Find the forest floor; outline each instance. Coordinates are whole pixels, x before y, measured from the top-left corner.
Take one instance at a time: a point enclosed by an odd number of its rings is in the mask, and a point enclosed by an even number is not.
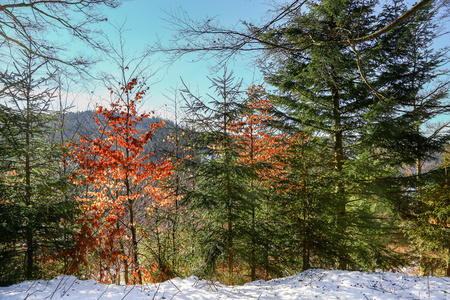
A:
[[[269,281],[259,280],[239,286],[228,286],[215,282],[210,282],[191,277],[185,279],[175,278],[162,283],[131,286],[124,286],[100,284],[93,280],[79,280],[72,276],[60,276],[48,281],[41,280],[33,281],[27,281],[7,287],[0,287],[0,300],[60,299],[71,300],[77,299],[90,300],[111,300],[172,299],[176,300],[211,299],[253,299],[258,300],[277,299],[371,299],[450,299],[450,278],[436,277],[421,277],[401,273],[383,272],[374,273],[325,270],[309,270],[296,275]]]

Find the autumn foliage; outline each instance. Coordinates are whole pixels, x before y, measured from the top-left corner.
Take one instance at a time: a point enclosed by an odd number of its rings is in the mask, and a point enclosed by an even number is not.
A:
[[[82,265],[87,266],[89,259],[95,259],[98,269],[93,272],[99,281],[108,282],[142,283],[144,281],[151,281],[149,270],[156,266],[142,264],[140,256],[141,249],[139,243],[143,233],[140,229],[154,205],[162,201],[160,181],[171,174],[172,166],[167,160],[155,161],[154,156],[155,152],[146,153],[146,144],[151,140],[155,130],[164,126],[164,122],[150,124],[150,128],[144,132],[137,129],[137,125],[150,118],[150,113],[138,113],[136,105],[145,94],[145,90],[134,91],[139,84],[135,78],[121,89],[122,93],[115,102],[110,104],[110,108],[98,107],[95,118],[98,128],[99,138],[81,137],[79,143],[73,145],[73,157],[81,169],[73,176],[73,182],[86,187],[85,195],[77,198],[85,210],[83,217],[79,222],[81,227],[77,237],[77,244],[72,255],[74,259],[72,273]]]
[[[289,166],[283,161],[292,154],[289,153],[291,147],[300,141],[305,140],[304,133],[299,132],[288,134],[277,129],[274,125],[280,120],[273,115],[274,109],[274,101],[266,96],[266,92],[263,86],[257,86],[250,86],[246,94],[247,98],[244,104],[245,108],[243,112],[232,125],[236,141],[239,145],[239,156],[238,163],[249,166],[255,166],[256,170],[255,179],[261,183],[265,182],[270,187],[277,187],[273,180],[281,181],[286,179]]]

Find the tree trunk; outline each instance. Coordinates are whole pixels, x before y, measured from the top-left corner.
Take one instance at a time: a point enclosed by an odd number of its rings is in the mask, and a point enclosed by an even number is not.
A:
[[[227,244],[227,248],[226,252],[228,260],[228,264],[229,282],[230,286],[232,284],[231,279],[231,278],[233,274],[234,258],[233,251],[233,234],[232,223],[231,190],[231,179],[229,174],[227,174],[227,178],[228,184],[227,189],[229,200],[228,199],[227,212],[227,220],[228,218],[227,225],[228,237]]]
[[[450,257],[449,259],[448,257],[447,262],[446,277],[450,277]],[[450,255],[450,249],[447,249],[448,253],[449,257]]]
[[[333,105],[334,127],[334,143],[335,141],[334,150],[335,168],[338,173],[339,179],[342,175],[343,165],[344,161],[343,144],[343,137],[341,120],[340,103],[339,91],[335,88],[332,88],[333,98]],[[338,183],[335,188],[336,196],[339,202],[337,216],[338,226],[344,225],[341,227],[343,234],[346,230],[345,219],[346,213],[346,209],[345,200],[343,199],[344,189],[343,185],[340,183]],[[343,270],[347,270],[347,260],[342,256],[339,260],[339,269]],[[342,243],[346,243],[343,240]]]
[[[34,280],[33,276],[34,256],[34,249],[33,232],[31,228],[30,229],[31,224],[27,224],[26,235],[27,246],[26,255],[26,279],[29,280]]]
[[[302,271],[304,271],[310,269],[310,251],[309,242],[305,234],[303,238],[302,257]],[[303,228],[306,229],[305,227],[307,223],[306,224],[308,217],[307,210],[305,206],[307,204],[304,204],[302,214],[303,212]],[[303,190],[307,187],[305,186],[304,186]],[[303,181],[306,182],[306,179]]]
[[[178,208],[179,204],[178,203],[179,191],[179,187],[180,183],[178,174],[177,176],[176,174],[176,188],[175,192],[174,209],[174,214],[172,230],[172,266],[176,268],[177,248],[176,241],[176,237],[178,222]],[[176,156],[178,159],[178,141],[177,144],[177,152]]]
[[[25,205],[27,206],[27,210],[31,210],[30,209],[32,205],[31,168],[30,156],[29,151],[31,150],[30,121],[30,113],[31,109],[29,96],[31,91],[27,89],[26,123],[25,142],[26,142],[25,165],[25,174],[26,178],[25,187]],[[26,280],[33,280],[34,253],[33,224],[30,224],[30,220],[35,218],[30,216],[29,217],[26,223],[26,242],[27,246],[26,255]],[[31,211],[27,211],[30,213],[34,213]]]
[[[137,281],[140,284],[142,284],[142,271],[141,273],[138,257],[138,244],[137,240],[136,227],[134,223],[133,201],[129,199],[130,226],[130,227],[132,238],[132,253],[134,269],[133,276],[133,282],[136,283],[136,280],[134,279],[136,275],[138,276]]]
[[[447,167],[446,160],[444,157],[444,161],[445,167],[444,165],[445,179],[445,192],[446,192],[448,196],[450,196],[449,185],[448,179],[449,179],[448,169]],[[447,249],[448,255],[447,262],[446,277],[450,277],[450,249]]]
[[[234,257],[232,247],[233,249],[233,240],[232,236],[233,232],[232,229],[231,212],[231,205],[228,205],[227,211],[228,213],[228,240],[227,250],[228,264],[228,270],[230,278],[229,279],[229,284],[231,284],[231,276],[233,273]]]
[[[124,280],[125,284],[128,284],[129,280],[129,271],[128,262],[125,253],[125,248],[123,242],[121,242],[121,251],[123,256],[123,260],[122,260],[124,267]]]
[[[226,255],[228,259],[228,263],[229,283],[231,286],[231,277],[233,273],[234,260],[233,249],[233,240],[232,217],[232,192],[231,177],[229,173],[227,173],[227,194],[228,198],[227,209],[227,227],[228,235]],[[225,137],[228,137],[228,129],[229,116],[227,98],[227,94],[226,87],[224,84],[223,90],[225,109],[223,117],[223,133]],[[228,166],[231,162],[231,147],[230,143],[227,139],[224,145],[225,152],[226,150],[225,157],[226,163]]]
[[[251,240],[250,263],[250,275],[251,281],[256,281],[256,242],[257,244],[255,233],[256,229],[256,225],[255,214],[256,204],[253,197],[251,199],[252,204],[251,211],[251,224],[252,236]],[[253,131],[253,121],[251,118],[250,129],[250,139],[251,137],[250,144],[250,165],[253,166],[255,162],[254,161],[254,151],[255,147],[254,143],[255,137]],[[250,191],[253,195],[254,185],[254,180],[252,177],[250,185]]]
[[[255,281],[256,279],[256,240],[255,235],[256,234],[252,234],[252,240],[250,256],[250,273],[251,281]],[[256,208],[252,207],[252,221],[251,219],[252,225],[252,232],[254,233],[255,231],[255,209]]]
[[[310,263],[309,259],[310,255],[310,249],[305,246],[303,247],[302,260],[302,271],[304,271],[310,269]]]

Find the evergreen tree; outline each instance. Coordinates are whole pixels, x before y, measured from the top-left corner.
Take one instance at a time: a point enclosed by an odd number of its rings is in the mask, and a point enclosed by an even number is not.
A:
[[[350,42],[361,36],[365,36],[375,31],[382,26],[374,13],[376,1],[344,1],[326,0],[309,4],[306,11],[299,10],[291,14],[286,23],[275,28],[262,36],[268,46],[269,62],[264,71],[269,83],[279,88],[280,94],[276,103],[279,109],[279,115],[284,118],[283,127],[287,130],[302,130],[310,136],[319,136],[316,140],[318,148],[328,152],[328,160],[322,160],[320,168],[328,180],[328,186],[320,189],[321,203],[328,202],[327,207],[322,207],[319,213],[325,224],[323,229],[330,233],[328,243],[329,258],[338,257],[340,269],[361,267],[386,266],[397,262],[391,258],[387,246],[388,240],[377,238],[384,235],[389,227],[381,216],[389,211],[384,194],[375,193],[373,183],[375,179],[394,175],[396,171],[387,165],[382,156],[376,156],[376,147],[366,149],[362,143],[366,137],[363,128],[370,128],[382,111],[373,104],[387,101],[371,82],[378,76],[380,63],[378,59],[377,38],[357,47]],[[277,44],[305,44],[302,51],[285,51]],[[323,41],[320,45],[314,43],[318,40]],[[343,39],[349,43],[339,43]],[[383,109],[393,109],[384,105]]]
[[[265,97],[265,91],[262,86],[250,86],[242,105],[242,110],[232,124],[232,129],[234,140],[237,145],[238,164],[247,167],[251,171],[246,179],[247,183],[248,199],[250,206],[248,225],[242,239],[247,245],[242,257],[243,262],[247,264],[250,272],[249,277],[252,282],[260,277],[269,278],[286,274],[281,263],[284,254],[282,242],[283,235],[280,224],[280,215],[274,214],[278,207],[277,199],[280,192],[280,185],[273,184],[283,173],[284,165],[280,160],[286,153],[290,143],[289,137],[269,125],[275,118],[270,114],[273,109],[272,100]],[[292,269],[292,265],[287,269]]]
[[[330,198],[328,187],[333,184],[328,175],[330,171],[323,167],[328,161],[326,157],[330,154],[319,148],[321,138],[312,136],[302,132],[288,140],[288,147],[284,155],[279,158],[282,166],[281,174],[272,180],[273,184],[279,192],[276,200],[278,205],[273,208],[281,230],[285,233],[282,239],[285,265],[295,270],[306,270],[313,267],[327,268],[338,257],[340,244],[336,243],[337,228],[332,220],[334,215],[334,204]]]
[[[56,114],[49,109],[53,90],[47,88],[51,75],[45,74],[45,62],[41,62],[32,55],[23,51],[23,60],[15,64],[15,70],[1,74],[3,90],[2,95],[6,102],[1,107],[0,140],[2,145],[1,162],[1,180],[2,192],[0,202],[1,207],[0,212],[2,223],[1,230],[0,253],[2,260],[0,275],[2,284],[8,284],[25,279],[34,279],[39,276],[44,263],[72,243],[73,227],[70,223],[74,220],[76,205],[69,199],[64,199],[63,192],[67,186],[65,179],[58,176],[58,169],[62,163],[64,149],[51,139],[54,132],[51,124]],[[42,73],[47,76],[41,77]]]
[[[187,113],[196,117],[190,120],[197,133],[191,144],[197,154],[186,166],[193,172],[190,180],[192,187],[187,193],[184,201],[195,214],[201,217],[198,239],[204,260],[202,273],[213,276],[218,262],[226,262],[229,281],[231,281],[238,256],[242,251],[241,237],[244,233],[251,204],[248,201],[248,192],[246,184],[246,179],[250,171],[248,167],[237,164],[238,150],[232,131],[232,123],[240,112],[240,82],[235,83],[231,72],[227,73],[225,69],[223,76],[211,79],[212,85],[218,97],[209,96],[210,102],[206,103],[199,97],[195,96],[186,88],[184,95],[187,101],[188,109]]]
[[[405,223],[402,227],[419,253],[413,259],[422,262],[422,272],[435,269],[438,264],[442,264],[448,257],[448,241],[442,233],[442,227],[448,217],[446,204],[444,166],[439,164],[434,167],[425,167],[428,162],[436,160],[439,153],[445,153],[444,148],[450,137],[448,130],[450,122],[441,117],[449,114],[450,108],[449,93],[450,81],[445,66],[449,61],[446,49],[434,49],[432,45],[439,34],[439,29],[436,9],[430,4],[421,9],[414,17],[384,36],[377,47],[381,56],[386,58],[386,66],[380,74],[376,84],[386,90],[385,94],[390,100],[377,106],[392,106],[389,110],[384,109],[384,114],[379,116],[378,124],[374,128],[368,142],[379,146],[383,151],[383,155],[390,157],[392,166],[404,164],[404,176],[399,180],[409,192],[407,197],[400,198],[391,196],[399,208]],[[388,22],[396,18],[406,10],[402,1],[395,1],[379,18]],[[444,122],[436,122],[434,118],[439,118]]]
[[[449,147],[447,146],[445,151],[438,155],[435,162],[436,166],[425,171],[419,175],[411,175],[407,177],[408,188],[409,192],[407,197],[404,198],[401,207],[403,211],[402,215],[403,219],[402,229],[410,243],[411,259],[418,263],[422,275],[441,275],[450,276],[450,243],[448,231],[450,223],[450,214],[449,209],[450,205],[449,176]]]
[[[450,110],[448,92],[450,82],[446,70],[442,69],[449,60],[446,56],[446,49],[433,49],[432,45],[439,33],[436,17],[436,11],[433,6],[429,4],[423,8],[413,17],[382,37],[374,49],[376,53],[375,60],[381,62],[377,76],[374,80],[374,84],[382,94],[382,98],[371,106],[372,110],[371,114],[376,114],[375,127],[372,123],[366,134],[367,145],[377,146],[384,150],[383,155],[388,154],[391,158],[391,164],[400,164],[414,165],[417,175],[422,175],[422,165],[429,159],[433,159],[433,153],[440,152],[450,136],[445,130],[449,125],[448,121],[436,125],[434,131],[431,126],[434,118],[444,114],[448,114]],[[381,23],[388,23],[397,18],[406,11],[406,6],[403,1],[399,0],[385,6],[383,12],[378,18]]]

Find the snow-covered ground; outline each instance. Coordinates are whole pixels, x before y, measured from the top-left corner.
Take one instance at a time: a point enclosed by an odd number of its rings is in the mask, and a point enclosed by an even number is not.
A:
[[[34,281],[28,281],[8,287],[0,287],[0,300],[46,299],[66,299],[64,300],[81,299],[119,300],[162,299],[188,300],[197,299],[260,299],[367,299],[450,299],[450,278],[430,277],[421,277],[392,272],[374,273],[321,270],[309,270],[294,276],[268,281],[260,280],[240,286],[228,286],[218,283],[212,283],[192,277],[184,279],[177,278],[158,284],[151,284],[139,286],[123,286],[99,284],[93,280],[81,281],[72,276],[60,276],[49,281],[40,280]]]

